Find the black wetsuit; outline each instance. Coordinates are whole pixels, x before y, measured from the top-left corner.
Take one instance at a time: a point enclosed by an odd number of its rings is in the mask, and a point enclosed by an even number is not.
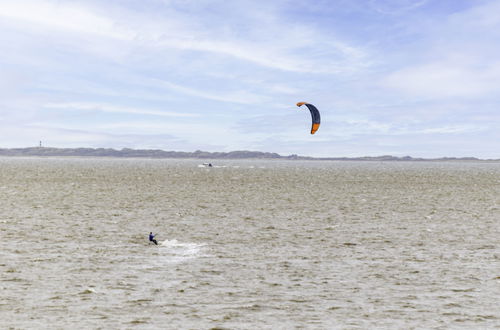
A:
[[[158,245],[157,241],[154,239],[155,235],[154,236],[151,232],[149,236],[149,241],[153,242],[155,245]]]

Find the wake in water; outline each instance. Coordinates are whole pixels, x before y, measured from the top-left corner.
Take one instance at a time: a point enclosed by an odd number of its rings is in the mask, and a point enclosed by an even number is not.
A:
[[[180,242],[175,239],[169,240],[168,239],[159,243],[159,247],[160,247],[162,251],[162,255],[167,256],[170,262],[176,262],[174,263],[183,262],[201,256],[203,250],[204,244],[190,243],[186,243]]]

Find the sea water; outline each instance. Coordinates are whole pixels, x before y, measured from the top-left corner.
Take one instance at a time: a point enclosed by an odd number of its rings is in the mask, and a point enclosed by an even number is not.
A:
[[[212,161],[213,167],[198,166],[203,162],[193,160],[106,159],[76,158],[0,158],[0,329],[320,329],[500,329],[500,163],[476,162],[363,162],[236,160]],[[158,246],[148,242],[148,233],[157,233]]]

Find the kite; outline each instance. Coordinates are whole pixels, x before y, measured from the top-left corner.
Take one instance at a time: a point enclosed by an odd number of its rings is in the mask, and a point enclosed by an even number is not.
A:
[[[311,134],[315,134],[315,133],[318,129],[320,125],[320,114],[318,110],[314,105],[304,102],[298,102],[297,105],[299,107],[305,104],[310,111],[312,120]]]

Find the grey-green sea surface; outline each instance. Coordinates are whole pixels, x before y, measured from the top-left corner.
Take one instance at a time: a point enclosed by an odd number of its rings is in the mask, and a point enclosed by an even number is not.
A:
[[[174,160],[26,158],[0,158],[0,329],[208,329],[212,328],[243,329],[500,329],[500,163],[449,162],[402,162],[398,163],[246,160],[218,161],[212,168],[200,167],[197,160]],[[148,243],[149,231],[157,232],[158,246]]]

